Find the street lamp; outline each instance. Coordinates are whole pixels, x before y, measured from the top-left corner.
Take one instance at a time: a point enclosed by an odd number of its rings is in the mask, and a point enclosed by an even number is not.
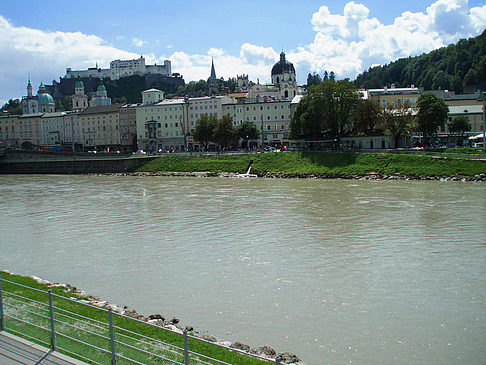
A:
[[[486,93],[484,92],[482,92],[483,110],[483,152],[486,152],[486,109]]]

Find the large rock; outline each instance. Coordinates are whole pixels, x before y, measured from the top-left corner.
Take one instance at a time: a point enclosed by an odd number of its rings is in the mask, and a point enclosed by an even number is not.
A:
[[[276,356],[276,352],[272,347],[265,345],[263,346],[262,346],[251,349],[250,353],[260,356],[265,357],[271,358],[275,358]]]
[[[148,319],[151,320],[160,320],[164,321],[166,319],[160,314],[151,314],[153,315],[149,315]]]
[[[200,337],[203,339],[210,342],[217,342],[219,341],[215,336],[207,334],[204,334]]]
[[[250,350],[250,346],[247,345],[240,342],[235,342],[231,344],[230,347],[233,348],[247,352],[251,351]]]
[[[287,352],[283,353],[279,353],[278,357],[283,364],[292,364],[297,363],[301,360],[295,355]]]

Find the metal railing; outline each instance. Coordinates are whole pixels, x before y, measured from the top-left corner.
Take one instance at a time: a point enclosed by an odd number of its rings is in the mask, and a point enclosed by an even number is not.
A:
[[[217,347],[252,360],[281,365],[280,358],[273,360],[207,341],[191,335],[185,329],[182,334],[127,316],[106,309],[53,293],[51,289],[47,291],[30,287],[4,279],[0,276],[0,330],[14,334],[91,364],[109,364],[113,365],[136,364],[160,364],[205,365],[214,364],[231,365],[231,363],[191,350],[190,346],[197,347],[196,343]],[[4,285],[15,286],[16,290],[6,291]],[[142,328],[144,333],[132,331],[133,327]],[[95,312],[97,319],[91,317]],[[247,363],[243,360],[236,363]]]

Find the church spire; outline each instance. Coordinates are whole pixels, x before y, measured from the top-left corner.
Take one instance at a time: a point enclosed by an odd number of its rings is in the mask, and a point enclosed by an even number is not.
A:
[[[28,97],[32,97],[33,95],[33,89],[30,78],[30,74],[29,73],[28,80],[27,91],[27,95]]]
[[[216,75],[215,70],[213,56],[212,58],[212,62],[211,71],[210,78],[212,79],[216,79]]]

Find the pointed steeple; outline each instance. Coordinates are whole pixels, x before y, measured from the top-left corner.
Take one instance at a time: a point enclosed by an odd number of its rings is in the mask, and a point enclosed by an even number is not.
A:
[[[33,89],[30,79],[30,74],[28,77],[27,94],[28,97],[32,97],[33,95]]]
[[[216,75],[215,70],[213,56],[212,58],[212,63],[211,70],[210,79],[216,79]]]

